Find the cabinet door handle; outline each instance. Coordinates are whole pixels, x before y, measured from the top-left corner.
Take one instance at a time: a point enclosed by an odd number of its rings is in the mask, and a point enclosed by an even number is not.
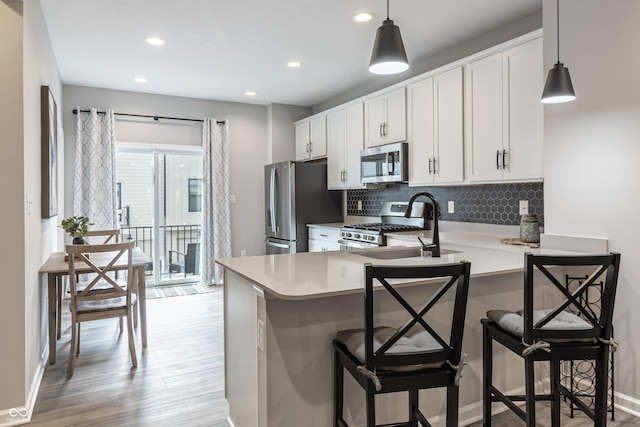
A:
[[[431,176],[432,172],[432,158],[429,158],[429,165],[428,172]]]
[[[309,153],[312,153],[313,149],[312,142],[309,142]]]
[[[383,137],[383,123],[380,123],[379,126],[379,136],[382,137]]]
[[[383,123],[383,136],[387,137],[386,136],[388,135],[387,128],[387,123]]]
[[[344,175],[343,181],[345,181],[346,183],[347,179],[347,171],[345,171],[347,170],[343,171],[343,177]]]
[[[496,169],[499,170],[500,168],[500,150],[498,150],[496,156]]]
[[[436,164],[437,160],[434,156],[433,161],[433,174],[436,175],[437,173],[437,168]]]
[[[503,150],[502,157],[502,168],[503,170],[507,168],[506,161],[506,157],[507,153],[506,150]]]

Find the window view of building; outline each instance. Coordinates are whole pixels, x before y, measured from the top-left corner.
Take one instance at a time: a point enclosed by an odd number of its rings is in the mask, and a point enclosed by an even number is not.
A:
[[[155,280],[149,280],[157,285],[182,280],[192,281],[198,279],[199,261],[199,250],[202,202],[202,155],[193,153],[161,152],[119,149],[116,156],[116,165],[118,202],[118,212],[123,239],[132,239],[155,261],[148,269],[148,274],[153,275]]]

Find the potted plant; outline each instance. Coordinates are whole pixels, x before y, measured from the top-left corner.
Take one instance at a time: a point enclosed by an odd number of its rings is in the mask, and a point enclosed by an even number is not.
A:
[[[88,232],[88,226],[94,224],[89,222],[89,218],[85,216],[75,216],[64,219],[60,225],[66,233],[67,232],[73,239],[73,244],[84,244],[85,242],[83,238]]]

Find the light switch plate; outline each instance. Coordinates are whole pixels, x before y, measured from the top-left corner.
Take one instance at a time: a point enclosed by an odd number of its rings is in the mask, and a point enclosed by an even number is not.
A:
[[[521,215],[524,214],[528,214],[529,212],[529,204],[528,200],[520,200],[519,203],[519,212]]]
[[[236,202],[236,195],[229,195],[229,201],[231,204],[235,204]]]
[[[258,320],[258,329],[257,346],[260,350],[265,351],[265,343],[264,345],[265,337],[265,325],[263,321],[259,319]]]
[[[454,201],[448,201],[448,213],[453,213],[455,212]]]

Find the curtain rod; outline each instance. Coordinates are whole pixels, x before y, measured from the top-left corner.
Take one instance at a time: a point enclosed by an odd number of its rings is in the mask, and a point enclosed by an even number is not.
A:
[[[146,118],[151,118],[157,121],[160,119],[175,120],[184,121],[203,122],[203,119],[198,119],[180,118],[174,117],[156,116],[136,114],[120,113],[114,112],[114,115],[121,116],[137,117]],[[217,121],[217,125],[222,125],[226,123],[226,121]],[[91,110],[80,110],[81,113],[89,113]],[[73,114],[78,114],[78,109],[72,109]],[[105,111],[97,111],[97,114],[105,114]]]

